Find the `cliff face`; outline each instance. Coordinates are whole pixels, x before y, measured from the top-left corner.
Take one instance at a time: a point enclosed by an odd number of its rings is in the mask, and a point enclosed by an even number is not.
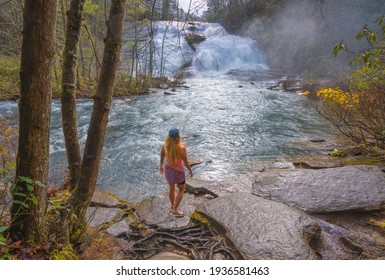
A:
[[[237,33],[244,36],[248,36],[256,40],[264,51],[270,68],[279,68],[291,73],[319,76],[330,76],[345,70],[350,57],[343,53],[336,58],[332,57],[332,48],[342,40],[347,43],[351,50],[358,50],[366,47],[365,42],[357,42],[354,37],[366,24],[371,28],[375,29],[375,20],[385,13],[385,5],[383,1],[373,1],[357,0],[353,1],[345,0],[338,1],[328,0],[321,1],[287,0],[281,9],[277,10],[271,18],[254,18],[244,23]]]

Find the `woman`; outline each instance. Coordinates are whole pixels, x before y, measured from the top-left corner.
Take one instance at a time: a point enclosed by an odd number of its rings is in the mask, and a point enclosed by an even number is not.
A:
[[[178,208],[183,197],[185,188],[185,174],[183,162],[189,172],[189,176],[192,178],[193,174],[188,160],[186,148],[182,144],[180,135],[178,129],[172,128],[169,132],[168,136],[166,137],[164,145],[162,147],[160,155],[160,172],[165,175],[167,181],[169,185],[169,197],[171,205],[171,215],[183,217],[184,213]],[[175,185],[178,189],[178,193],[175,197]],[[166,157],[166,164],[164,168],[164,160]]]

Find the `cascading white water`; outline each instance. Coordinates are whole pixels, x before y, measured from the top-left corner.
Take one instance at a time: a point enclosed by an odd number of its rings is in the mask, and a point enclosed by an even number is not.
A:
[[[205,40],[198,44],[195,57],[193,63],[194,69],[200,71],[212,71],[225,72],[234,69],[242,69],[259,70],[268,68],[265,64],[262,54],[255,41],[249,38],[242,37],[229,34],[220,24],[201,23],[196,23],[196,30],[205,36]]]
[[[197,74],[208,71],[223,72],[233,69],[244,69],[259,70],[268,68],[265,64],[262,54],[256,42],[252,39],[229,34],[222,26],[216,23],[206,23],[196,22],[192,23],[182,22],[160,21],[153,24],[154,36],[154,74],[171,77],[177,73],[180,68],[186,65],[191,65],[189,70]],[[201,42],[196,44],[195,50],[187,43],[186,36],[198,35],[205,39]],[[148,64],[149,48],[143,48],[141,55],[143,60],[142,65]],[[125,39],[128,40],[128,34]]]

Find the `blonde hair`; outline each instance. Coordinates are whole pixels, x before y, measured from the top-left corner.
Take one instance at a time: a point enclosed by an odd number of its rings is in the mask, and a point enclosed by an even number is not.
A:
[[[181,139],[181,137],[175,138],[176,137],[167,136],[165,140],[164,148],[165,150],[165,154],[168,161],[173,162],[183,159],[184,154],[183,147]]]

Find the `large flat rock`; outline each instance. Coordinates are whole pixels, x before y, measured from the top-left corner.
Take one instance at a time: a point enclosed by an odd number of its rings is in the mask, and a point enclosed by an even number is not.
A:
[[[91,206],[97,206],[113,208],[124,208],[125,205],[119,199],[113,195],[103,191],[95,190],[92,200]]]
[[[195,206],[206,198],[195,198],[195,196],[191,194],[185,193],[185,194],[179,208],[186,214],[182,217],[175,217],[170,214],[170,204],[168,194],[165,194],[161,196],[153,197],[144,200],[137,206],[136,213],[141,221],[150,226],[157,226],[163,228],[171,228],[182,227],[186,226],[190,223],[190,219],[189,215],[195,210]]]
[[[236,174],[226,177],[219,181],[212,181],[197,179],[187,179],[186,185],[190,186],[194,188],[204,188],[214,193],[219,196],[227,195],[231,193],[242,192],[247,192],[251,193],[252,189],[252,182],[253,176],[250,172],[250,174],[239,174],[241,175]]]
[[[114,208],[93,207],[88,207],[86,212],[87,222],[89,226],[94,227],[99,226],[103,224],[108,223],[110,222],[120,214],[121,210],[122,209]]]
[[[246,193],[237,193],[216,198],[198,205],[196,210],[206,216],[213,220],[223,228],[227,237],[230,239],[240,254],[246,259],[316,259],[315,254],[309,244],[319,239],[321,230],[319,224],[305,213],[296,209],[277,202],[268,200]]]
[[[350,166],[317,170],[303,170],[260,172],[255,174],[253,180],[253,188],[252,193],[258,196],[283,203],[287,205],[295,207],[309,213],[323,213],[343,211],[356,211],[379,210],[385,208],[385,175],[378,167],[360,165],[362,166]]]
[[[200,189],[204,188],[214,193],[219,196],[227,195],[232,193],[243,192],[251,193],[252,189],[253,177],[256,172],[260,172],[268,170],[294,169],[295,167],[292,162],[282,161],[278,161],[276,162],[262,162],[254,166],[255,172],[251,172],[246,173],[242,174],[234,174],[222,177],[220,180],[212,181],[200,179],[190,178],[186,179],[186,185],[196,189]]]

